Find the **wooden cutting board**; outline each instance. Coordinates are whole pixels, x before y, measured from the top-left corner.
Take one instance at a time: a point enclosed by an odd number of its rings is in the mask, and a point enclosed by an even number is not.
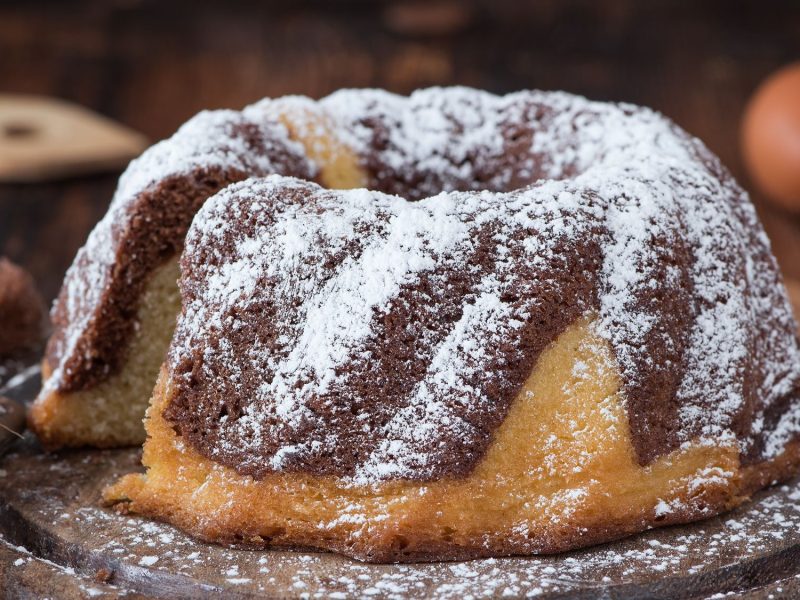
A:
[[[110,451],[85,450],[45,455],[29,433],[0,463],[0,597],[77,599],[82,598],[292,598],[400,598],[415,597],[448,598],[518,597],[567,598],[704,598],[721,592],[738,592],[742,598],[800,598],[800,480],[759,493],[754,501],[729,514],[692,525],[655,530],[610,544],[557,556],[482,560],[458,563],[398,565],[367,565],[334,554],[243,550],[200,543],[169,526],[133,516],[122,516],[99,505],[101,489],[121,474],[139,470],[140,450],[133,449]],[[34,378],[21,387],[23,396],[35,392]]]

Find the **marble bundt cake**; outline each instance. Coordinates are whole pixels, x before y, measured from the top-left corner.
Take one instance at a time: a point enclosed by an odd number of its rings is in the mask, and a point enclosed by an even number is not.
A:
[[[118,443],[132,440],[143,388],[166,354],[146,418],[145,474],[128,475],[106,491],[106,500],[126,510],[163,519],[207,540],[275,547],[312,547],[374,561],[466,558],[557,551],[606,540],[657,525],[684,522],[716,514],[744,501],[754,490],[797,472],[800,455],[800,355],[792,312],[766,238],[746,195],[705,147],[655,112],[628,105],[603,104],[560,93],[525,92],[502,96],[459,88],[422,90],[407,98],[376,91],[341,91],[316,103],[298,97],[263,102],[236,113],[206,113],[130,167],[109,213],[78,257],[54,311],[58,328],[48,351],[49,378],[31,418],[50,443]],[[107,438],[73,425],[86,417],[112,433]],[[171,284],[181,248],[179,294]],[[138,406],[119,416],[120,402]]]
[[[349,157],[337,171],[373,190],[334,191],[298,178],[271,176],[230,185],[207,201],[192,223],[181,262],[181,314],[146,418],[145,474],[129,475],[106,491],[106,499],[130,511],[166,520],[206,540],[267,546],[321,548],[372,561],[447,559],[558,551],[606,540],[657,525],[689,521],[730,509],[759,488],[796,472],[800,455],[800,358],[793,317],[769,245],[746,195],[706,149],[658,114],[634,107],[592,103],[574,96],[531,92],[500,97],[459,89],[422,91],[406,99],[378,92],[340,92],[316,105],[330,122],[330,142]]]

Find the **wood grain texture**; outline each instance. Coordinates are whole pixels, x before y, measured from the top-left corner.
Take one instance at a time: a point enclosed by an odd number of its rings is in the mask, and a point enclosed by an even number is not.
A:
[[[507,587],[512,597],[528,595],[546,598],[702,598],[718,592],[736,592],[748,598],[766,598],[780,586],[785,598],[800,593],[800,506],[797,501],[799,481],[758,494],[756,501],[722,517],[691,525],[657,530],[611,544],[571,553],[567,561],[557,556],[411,565],[366,565],[334,554],[241,550],[199,543],[166,525],[117,514],[99,506],[101,488],[120,474],[138,469],[138,450],[81,451],[45,456],[30,438],[0,463],[0,575],[25,593],[57,596],[67,581],[80,597],[89,597],[97,587],[108,599],[140,594],[148,598],[215,598],[224,591],[226,598],[328,596],[337,593],[344,597],[399,597],[462,598],[468,593],[481,597],[500,595]]]
[[[475,598],[499,596],[557,598],[705,598],[719,592],[759,600],[800,597],[800,479],[758,493],[752,501],[725,515],[690,525],[658,529],[611,543],[562,555],[409,565],[375,565],[359,563],[335,554],[244,550],[201,543],[170,527],[135,516],[120,515],[100,505],[101,490],[122,474],[140,470],[140,449],[108,451],[91,450],[44,454],[30,433],[0,462],[0,589],[2,598],[217,598],[269,598],[386,597]],[[18,399],[33,398],[39,383],[35,368],[3,390]]]

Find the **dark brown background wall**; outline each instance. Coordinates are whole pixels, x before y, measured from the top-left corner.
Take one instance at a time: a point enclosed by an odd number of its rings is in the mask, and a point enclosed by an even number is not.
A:
[[[344,86],[377,86],[400,92],[435,84],[466,84],[501,93],[522,88],[563,89],[603,100],[622,100],[653,106],[705,141],[747,186],[738,155],[738,123],[746,100],[760,80],[782,64],[800,59],[800,1],[567,1],[563,0],[460,2],[437,0],[426,2],[341,1],[297,2],[165,2],[126,0],[74,2],[23,2],[0,5],[0,91],[56,95],[84,104],[140,130],[153,140],[167,136],[181,123],[201,108],[238,107],[264,96],[299,93],[317,97]],[[108,204],[118,173],[43,185],[0,185],[0,251],[31,269],[48,299],[56,294],[63,272]],[[786,272],[800,278],[798,220],[768,208],[760,208]]]

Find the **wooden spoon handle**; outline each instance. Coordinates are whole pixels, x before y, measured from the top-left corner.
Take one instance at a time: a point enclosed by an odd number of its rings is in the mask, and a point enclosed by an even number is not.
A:
[[[82,107],[58,99],[35,96],[0,94],[0,182],[34,182],[70,176],[120,169],[143,151],[148,143],[143,136],[122,125]]]

